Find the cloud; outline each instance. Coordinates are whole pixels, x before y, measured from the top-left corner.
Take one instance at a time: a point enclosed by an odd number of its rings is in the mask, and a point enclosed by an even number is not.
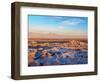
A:
[[[58,29],[64,29],[64,27],[63,26],[59,26]]]
[[[65,26],[65,25],[70,26],[78,25],[81,24],[85,24],[86,23],[86,19],[80,18],[72,18],[65,20],[60,23]]]
[[[53,16],[53,18],[58,19],[62,19],[64,17],[60,16]]]
[[[67,26],[72,25],[78,25],[79,23],[79,21],[70,21],[66,20],[68,21],[64,21],[63,20],[62,25],[69,25]]]

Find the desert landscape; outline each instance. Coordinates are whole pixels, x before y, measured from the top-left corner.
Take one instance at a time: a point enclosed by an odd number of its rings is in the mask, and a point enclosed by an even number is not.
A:
[[[28,19],[29,19],[29,23],[28,42],[28,65],[29,67],[34,66],[45,66],[62,65],[71,65],[84,64],[88,64],[88,39],[87,34],[88,21],[87,17],[79,17],[61,16],[48,16],[34,15],[30,15]]]

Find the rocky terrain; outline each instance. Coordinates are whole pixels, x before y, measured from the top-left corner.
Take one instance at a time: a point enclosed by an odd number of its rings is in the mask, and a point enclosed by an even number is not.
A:
[[[49,41],[51,42],[48,41],[44,42],[46,41],[38,42],[31,41],[29,42],[28,55],[28,66],[39,66],[54,65],[63,65],[78,64],[87,64],[88,62],[87,63],[88,54],[87,49],[88,51],[87,41],[85,40],[66,40],[65,42],[65,39],[64,42],[60,41],[62,42],[58,41],[54,42]]]

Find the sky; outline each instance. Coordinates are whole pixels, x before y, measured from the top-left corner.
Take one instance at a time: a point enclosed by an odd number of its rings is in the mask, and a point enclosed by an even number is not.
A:
[[[88,22],[88,18],[86,17],[79,17],[63,16],[54,16],[38,15],[29,15],[28,18],[29,36],[29,37],[34,38],[34,37],[37,38],[35,37],[39,38],[41,37],[45,38],[49,37],[54,38],[70,38],[68,37],[73,38],[83,38],[81,37],[86,38],[87,36]]]

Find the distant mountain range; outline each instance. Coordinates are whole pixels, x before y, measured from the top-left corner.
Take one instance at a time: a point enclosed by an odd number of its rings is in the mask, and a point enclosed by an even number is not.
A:
[[[81,38],[79,39],[83,38],[84,39],[88,36],[84,35],[74,35],[76,34],[68,35],[69,34],[63,35],[55,33],[38,33],[34,32],[33,34],[33,32],[29,32],[28,38],[53,38],[57,39],[70,38]]]

